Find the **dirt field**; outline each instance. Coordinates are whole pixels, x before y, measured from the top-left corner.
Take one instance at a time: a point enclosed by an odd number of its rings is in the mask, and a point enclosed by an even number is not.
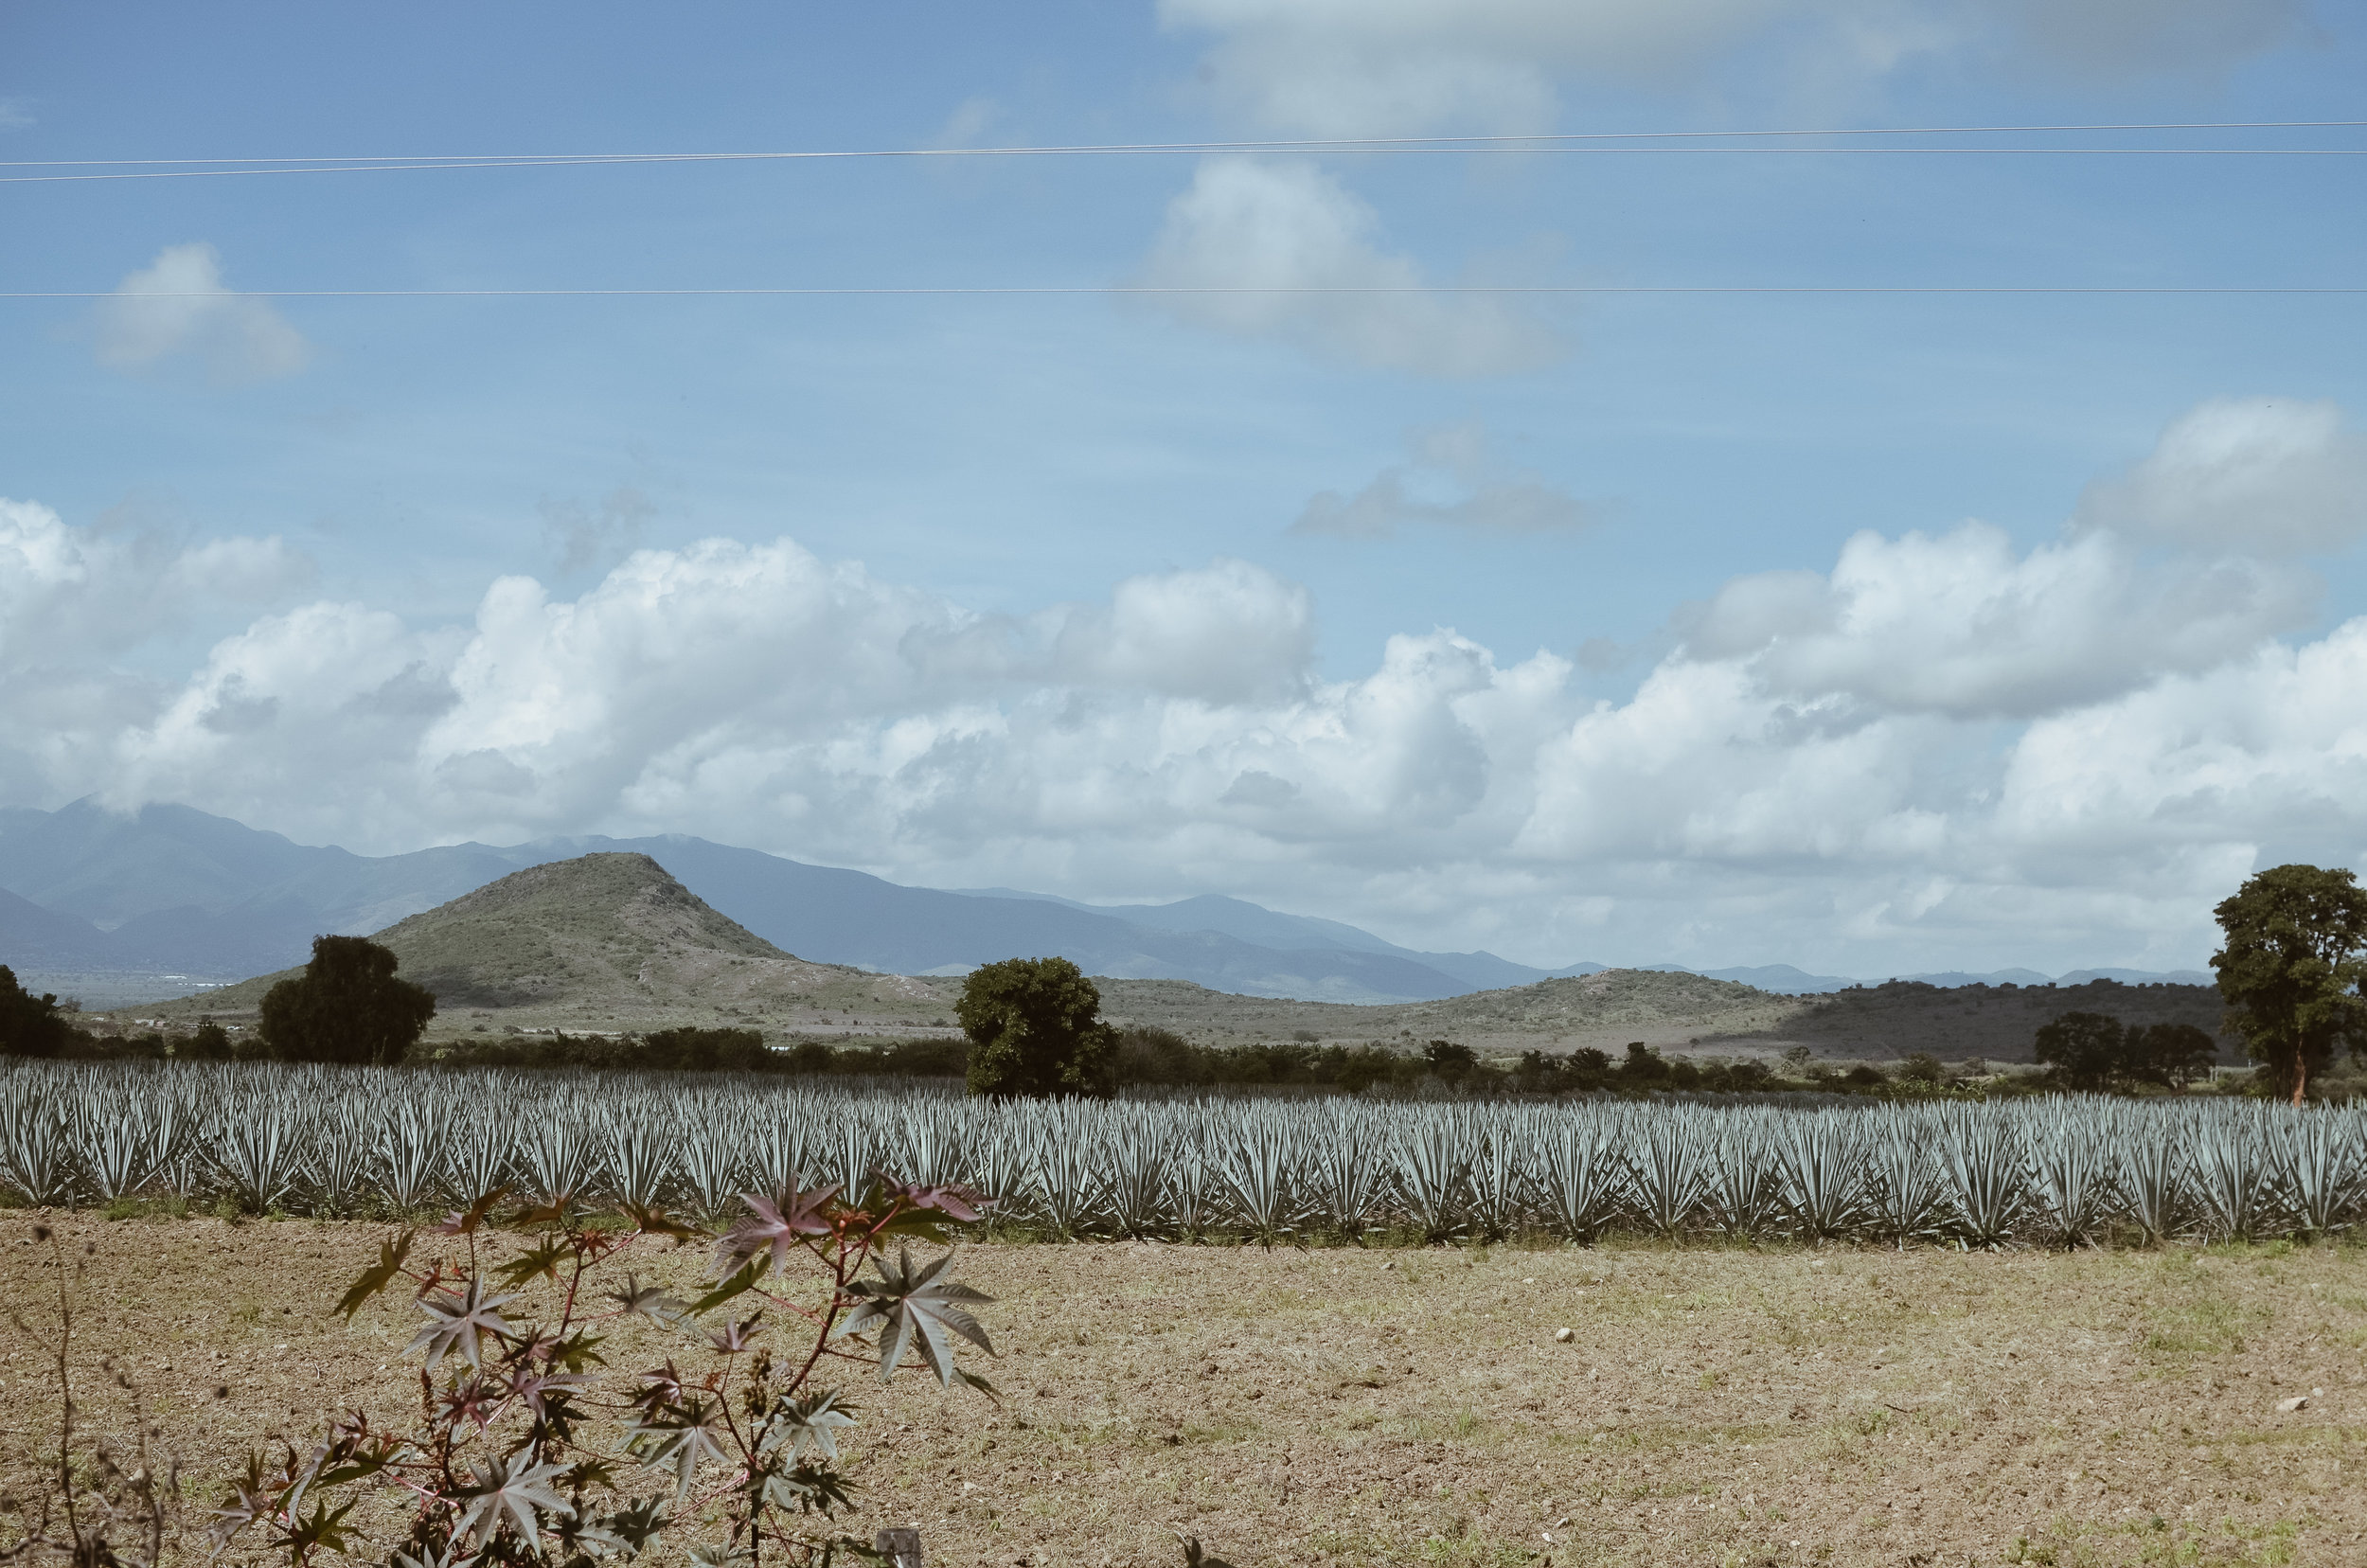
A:
[[[1003,1357],[975,1363],[1006,1391],[1003,1408],[913,1379],[862,1392],[867,1420],[851,1472],[865,1488],[858,1528],[917,1524],[933,1565],[1180,1564],[1179,1529],[1230,1563],[1720,1564],[2367,1563],[2367,1253],[2354,1246],[2073,1255],[1668,1250],[1630,1244],[1586,1250],[1273,1252],[1137,1245],[974,1247],[960,1274],[1001,1299],[982,1311]],[[102,1353],[133,1372],[169,1444],[188,1462],[198,1520],[243,1452],[331,1403],[401,1415],[415,1374],[395,1357],[418,1314],[401,1299],[371,1307],[349,1328],[325,1309],[375,1248],[376,1229],[308,1221],[105,1221],[56,1219],[70,1247],[96,1244],[82,1343],[88,1419],[120,1426],[125,1409],[95,1375]],[[22,1497],[53,1405],[23,1336],[0,1328],[0,1481]],[[44,1298],[28,1213],[0,1215],[0,1291],[20,1310]],[[610,1365],[629,1373],[664,1356],[663,1335],[637,1324],[609,1343]],[[658,1271],[687,1281],[700,1259],[676,1253]]]

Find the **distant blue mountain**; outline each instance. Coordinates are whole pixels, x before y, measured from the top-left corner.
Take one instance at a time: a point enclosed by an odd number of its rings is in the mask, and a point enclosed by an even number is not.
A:
[[[0,906],[0,963],[13,952],[44,954],[39,968],[169,971],[233,979],[301,963],[315,934],[368,934],[524,867],[602,849],[647,852],[708,903],[775,945],[808,959],[901,973],[954,973],[1008,956],[1060,954],[1105,977],[1180,979],[1241,994],[1360,1003],[1431,1000],[1542,978],[1543,973],[1484,953],[1420,955],[1342,923],[1281,915],[1222,897],[1111,911],[1032,895],[971,895],[903,886],[857,871],[816,866],[686,836],[553,839],[502,848],[473,843],[381,858],[304,846],[182,806],[158,805],[123,816],[81,801],[55,811],[0,810],[0,884],[25,907]]]
[[[1211,894],[1164,904],[1096,905],[1010,889],[932,890],[685,836],[555,838],[509,847],[467,843],[382,858],[305,846],[180,805],[154,805],[121,815],[85,799],[56,811],[0,809],[0,961],[31,971],[163,972],[234,980],[303,962],[315,934],[369,934],[525,867],[603,849],[646,852],[710,905],[782,949],[811,960],[901,973],[950,974],[1010,956],[1060,954],[1098,976],[1181,979],[1239,994],[1356,1003],[1428,1000],[1601,971],[1596,962],[1543,971],[1486,953],[1434,953],[1405,949],[1354,926]],[[1805,972],[1787,965],[1700,971],[1666,963],[1646,968],[1701,973],[1787,994],[1817,994],[1866,982]],[[1936,985],[2049,983],[2033,971],[1909,976]],[[2210,984],[2209,976],[2102,969],[2062,978]]]
[[[995,899],[1041,900],[1096,916],[1114,918],[1133,925],[1173,932],[1214,932],[1258,946],[1293,952],[1333,949],[1379,954],[1416,964],[1461,982],[1457,991],[1514,988],[1552,977],[1598,972],[1608,966],[1584,963],[1552,971],[1524,966],[1488,953],[1436,953],[1404,949],[1352,925],[1319,918],[1282,914],[1241,900],[1217,895],[1204,895],[1165,904],[1092,905],[1064,899],[1004,889],[962,890],[966,897]]]

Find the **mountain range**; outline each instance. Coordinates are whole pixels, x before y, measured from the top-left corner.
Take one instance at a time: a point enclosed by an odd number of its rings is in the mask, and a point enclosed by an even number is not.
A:
[[[900,974],[949,975],[1007,956],[1060,953],[1096,976],[1180,980],[1240,995],[1364,1004],[1426,1001],[1602,971],[1597,962],[1543,971],[1487,953],[1411,951],[1345,923],[1281,913],[1213,894],[1165,904],[1097,905],[1010,889],[940,890],[904,886],[858,871],[814,865],[688,836],[552,838],[507,847],[470,843],[377,858],[304,845],[182,805],[155,804],[123,814],[86,798],[58,810],[0,809],[0,960],[28,974],[116,975],[128,992],[164,976],[234,980],[299,964],[319,933],[373,934],[525,867],[603,851],[647,854],[699,898],[766,942],[806,960]],[[1781,995],[1834,991],[1859,982],[1780,966],[1706,971],[1659,964],[1648,968],[1736,981]],[[1937,984],[2046,984],[2047,976],[2017,971],[1999,975],[1906,976]],[[2095,970],[2064,978],[2209,983],[2209,976]]]

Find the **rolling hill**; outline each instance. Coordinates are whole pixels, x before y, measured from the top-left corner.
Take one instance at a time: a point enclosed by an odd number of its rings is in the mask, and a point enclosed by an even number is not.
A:
[[[376,937],[397,954],[400,973],[436,992],[439,1007],[434,1036],[502,1028],[610,1032],[697,1025],[754,1025],[774,1032],[845,1027],[851,1018],[907,1031],[945,1025],[952,986],[805,961],[775,947],[712,909],[646,855],[599,853],[524,869],[380,932]],[[272,984],[301,971],[292,968],[142,1012],[160,1019],[250,1019]]]

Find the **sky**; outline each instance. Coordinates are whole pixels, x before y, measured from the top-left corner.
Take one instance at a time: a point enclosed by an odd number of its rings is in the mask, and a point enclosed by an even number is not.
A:
[[[173,801],[365,854],[565,834],[685,832],[934,886],[1016,886],[1104,902],[1228,893],[1434,950],[1487,949],[1526,963],[1795,964],[1817,972],[2198,966],[2216,946],[2210,908],[2261,866],[2367,857],[2367,294],[2145,292],[2367,289],[2367,15],[2329,0],[1233,0],[970,6],[58,7],[0,0],[0,795],[6,805]],[[232,173],[263,161],[1148,146],[1184,151]],[[1669,137],[1668,134],[2188,125],[2187,129]],[[970,293],[566,294],[774,288]]]

